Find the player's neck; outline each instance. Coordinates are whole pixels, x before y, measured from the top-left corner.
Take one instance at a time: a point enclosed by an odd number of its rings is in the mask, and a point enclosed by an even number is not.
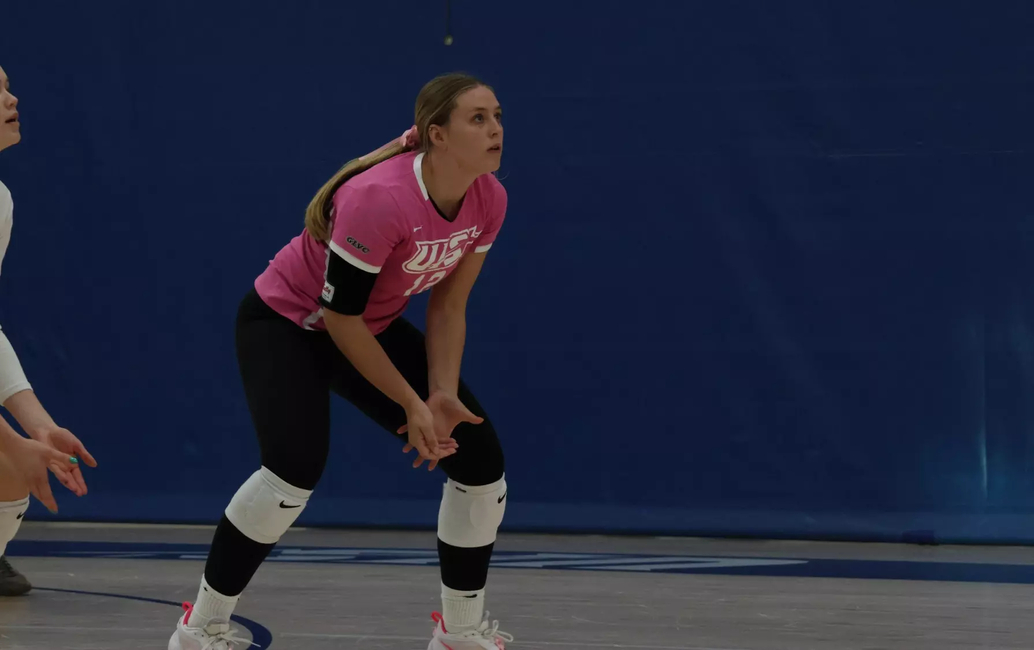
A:
[[[477,175],[466,171],[453,161],[449,160],[444,156],[438,155],[433,150],[424,157],[422,164],[422,173],[425,186],[434,203],[450,218],[455,218],[458,213],[466,192],[476,179]]]

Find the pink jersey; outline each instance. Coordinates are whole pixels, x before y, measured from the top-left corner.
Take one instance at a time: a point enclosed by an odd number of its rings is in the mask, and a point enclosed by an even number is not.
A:
[[[270,307],[306,329],[324,330],[322,302],[334,305],[336,294],[350,291],[349,286],[336,286],[327,279],[327,268],[333,254],[364,273],[377,274],[362,316],[373,334],[378,334],[403,313],[411,296],[426,291],[449,275],[463,256],[472,251],[482,253],[491,247],[504,220],[507,201],[506,191],[492,174],[482,175],[469,187],[455,221],[444,219],[430,199],[421,174],[422,152],[398,155],[348,180],[334,195],[330,246],[314,240],[305,230],[282,249],[255,282],[256,291]]]

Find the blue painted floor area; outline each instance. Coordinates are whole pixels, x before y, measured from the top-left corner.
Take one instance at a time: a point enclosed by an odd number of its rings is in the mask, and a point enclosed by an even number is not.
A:
[[[734,575],[804,578],[837,578],[879,580],[941,581],[1010,584],[1034,584],[1034,565],[923,561],[897,561],[861,559],[735,557],[731,555],[713,556],[600,553],[497,551],[493,558],[493,568],[646,573]],[[8,555],[14,557],[65,558],[100,558],[130,560],[204,560],[208,551],[207,544],[33,540],[15,541],[8,545]],[[437,566],[437,551],[417,549],[283,546],[273,550],[266,562],[281,563],[381,565],[392,566]],[[585,545],[591,547],[591,539]]]

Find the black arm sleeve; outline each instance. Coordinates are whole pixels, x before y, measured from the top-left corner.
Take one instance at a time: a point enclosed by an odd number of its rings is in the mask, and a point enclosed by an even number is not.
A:
[[[325,284],[319,302],[325,309],[345,315],[359,315],[363,314],[378,275],[358,268],[331,251],[329,255]]]

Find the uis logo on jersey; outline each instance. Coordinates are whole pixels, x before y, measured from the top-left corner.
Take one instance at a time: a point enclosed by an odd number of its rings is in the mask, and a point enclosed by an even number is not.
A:
[[[417,251],[403,266],[405,271],[412,274],[421,274],[448,269],[457,263],[466,251],[482,233],[475,226],[468,229],[454,233],[447,238],[435,241],[421,242],[416,242]]]

